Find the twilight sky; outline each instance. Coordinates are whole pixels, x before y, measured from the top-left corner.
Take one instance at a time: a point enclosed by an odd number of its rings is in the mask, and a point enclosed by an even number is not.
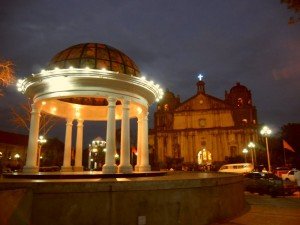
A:
[[[95,42],[108,44],[122,51],[134,60],[142,72],[162,86],[181,96],[181,100],[185,100],[196,93],[197,74],[202,73],[205,77],[206,93],[224,100],[224,91],[228,90],[238,82],[248,87],[252,92],[253,101],[258,111],[258,122],[270,125],[275,131],[288,122],[300,123],[300,23],[288,26],[287,22],[292,13],[278,0],[205,0],[154,0],[124,0],[120,1],[80,0],[16,0],[10,1],[0,0],[0,58],[12,60],[15,64],[18,77],[25,77],[44,68],[53,56],[60,51],[78,43]],[[23,133],[8,123],[10,107],[25,101],[25,97],[13,87],[5,89],[5,97],[0,98],[0,130]],[[62,136],[64,132],[56,131],[51,135]],[[85,134],[92,136],[93,127]]]

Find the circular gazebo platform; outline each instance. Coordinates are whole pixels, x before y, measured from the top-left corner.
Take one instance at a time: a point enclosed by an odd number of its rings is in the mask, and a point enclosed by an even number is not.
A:
[[[99,171],[84,171],[82,172],[50,172],[28,173],[9,173],[3,174],[4,179],[5,178],[16,179],[37,179],[41,180],[52,179],[87,179],[108,178],[123,178],[144,177],[150,177],[161,176],[166,175],[167,171],[152,171],[144,172],[122,173],[106,174]]]
[[[102,224],[117,225],[121,224],[126,225],[138,224],[143,225],[155,225],[159,224],[168,225],[180,224],[197,225],[208,224],[241,214],[245,209],[246,205],[244,195],[243,176],[230,174],[218,173],[183,172],[169,172],[164,176],[131,177],[109,178],[85,179],[12,179],[4,178],[0,179],[0,208],[5,209],[7,220],[11,224],[20,224],[69,225],[84,225]],[[7,209],[11,201],[15,203],[14,208]]]

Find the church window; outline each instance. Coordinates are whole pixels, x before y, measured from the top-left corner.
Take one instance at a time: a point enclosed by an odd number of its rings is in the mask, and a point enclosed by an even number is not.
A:
[[[202,128],[206,126],[206,119],[201,118],[200,120],[199,118],[199,127]]]
[[[167,111],[169,111],[169,107],[168,104],[165,104],[164,106],[164,110]]]
[[[204,149],[198,152],[198,158],[197,160],[199,165],[202,165],[211,164],[212,160],[212,156],[210,151],[207,151],[204,147]]]
[[[237,103],[238,108],[239,107],[243,105],[243,99],[242,98],[238,98]]]

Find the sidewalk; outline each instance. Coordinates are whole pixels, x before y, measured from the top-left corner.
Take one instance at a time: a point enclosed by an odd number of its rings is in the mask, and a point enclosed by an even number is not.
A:
[[[289,196],[273,198],[267,195],[262,196],[255,194],[245,193],[247,203],[249,204],[249,209],[244,214],[239,217],[227,221],[217,222],[210,225],[300,225],[300,193],[296,192],[293,196]]]

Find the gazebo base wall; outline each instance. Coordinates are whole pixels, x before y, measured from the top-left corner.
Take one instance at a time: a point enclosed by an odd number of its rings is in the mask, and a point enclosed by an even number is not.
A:
[[[71,182],[64,180],[48,180],[44,182],[35,182],[34,180],[14,182],[4,178],[0,183],[0,193],[3,193],[2,203],[14,200],[13,198],[17,198],[17,204],[8,215],[12,215],[9,221],[13,224],[27,224],[62,225],[71,224],[75,225],[84,224],[104,224],[117,225],[122,224],[126,225],[137,224],[157,224],[172,225],[176,224],[201,225],[208,224],[241,214],[246,206],[244,196],[243,176],[238,175],[211,173],[182,173],[171,173],[167,176],[159,177],[150,177],[142,179],[131,178],[118,180],[103,179],[95,181],[81,181]],[[12,191],[21,193],[9,195]]]

